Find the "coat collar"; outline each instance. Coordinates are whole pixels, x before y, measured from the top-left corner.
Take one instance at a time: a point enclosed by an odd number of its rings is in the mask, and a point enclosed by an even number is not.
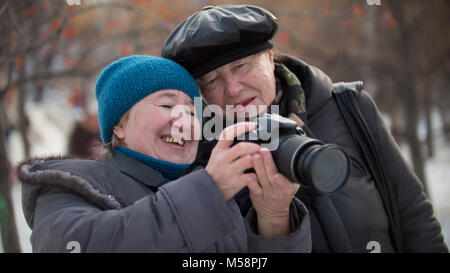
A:
[[[305,92],[307,113],[308,118],[312,116],[322,109],[331,98],[332,100],[332,80],[323,72],[319,69],[301,60],[291,56],[286,55],[282,55],[283,60],[282,63],[292,72],[297,75]]]
[[[164,184],[164,178],[162,174],[145,164],[133,158],[121,153],[115,153],[112,157],[108,158],[107,162],[114,165],[123,173],[129,176],[135,180],[148,186],[153,190]]]

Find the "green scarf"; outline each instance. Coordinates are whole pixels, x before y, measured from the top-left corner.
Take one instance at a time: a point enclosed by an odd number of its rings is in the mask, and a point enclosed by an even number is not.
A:
[[[307,120],[306,111],[307,113],[306,104],[305,93],[300,81],[296,75],[292,72],[283,64],[279,63],[275,63],[276,87],[276,96],[271,105],[279,105],[279,113],[281,116],[288,117],[292,113],[296,115],[307,125]]]

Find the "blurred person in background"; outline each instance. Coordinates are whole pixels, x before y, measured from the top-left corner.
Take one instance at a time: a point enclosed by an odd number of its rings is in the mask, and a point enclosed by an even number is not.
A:
[[[318,194],[310,186],[302,185],[296,195],[310,210],[313,252],[448,252],[441,231],[441,227],[434,215],[432,205],[425,194],[421,182],[401,154],[397,144],[384,124],[380,113],[370,95],[363,89],[358,95],[359,106],[381,150],[384,171],[393,185],[395,199],[390,212],[386,210],[380,193],[362,155],[349,132],[344,119],[332,94],[332,80],[322,71],[292,56],[273,53],[271,41],[278,29],[277,18],[264,8],[247,5],[206,6],[182,22],[169,35],[162,48],[162,56],[177,62],[186,68],[196,80],[206,105],[218,105],[224,112],[223,119],[232,119],[240,112],[256,108],[258,112],[248,115],[257,115],[268,106],[279,105],[279,114],[295,121],[308,135],[324,142],[336,144],[343,148],[351,158],[351,171],[346,185],[336,193],[328,195]],[[214,155],[216,141],[201,141],[195,165],[205,165],[218,160]],[[244,189],[236,198],[244,217],[248,212],[251,194]],[[398,214],[399,223],[390,222],[388,214]],[[268,152],[264,157],[268,164],[275,164]],[[260,164],[261,157],[253,157],[254,165]],[[265,176],[264,172],[255,170],[258,177]],[[232,106],[233,112],[226,112],[227,106]],[[400,236],[393,236],[394,228]]]
[[[68,148],[68,152],[70,155],[77,156],[83,158],[97,158],[99,155],[98,147],[100,143],[99,134],[99,130],[97,120],[97,116],[89,113],[86,113],[83,119],[79,121],[75,122],[69,137]]]
[[[282,180],[275,189],[270,182],[258,182],[255,174],[245,174],[244,170],[252,167],[251,156],[259,153],[260,147],[256,144],[242,143],[229,150],[232,141],[222,138],[218,143],[214,156],[223,158],[220,165],[210,164],[182,177],[186,169],[195,159],[199,141],[194,137],[199,130],[199,122],[195,115],[193,99],[199,95],[195,81],[183,67],[170,60],[149,56],[130,56],[112,63],[100,75],[96,85],[96,94],[98,105],[98,116],[101,138],[108,152],[104,161],[57,158],[32,159],[18,166],[18,176],[23,183],[22,190],[23,211],[28,224],[32,230],[31,241],[34,252],[308,252],[312,249],[309,216],[305,206],[294,195],[299,186]],[[233,196],[246,185],[255,192],[253,211],[243,218]],[[240,123],[225,129],[234,137],[252,129],[253,123]],[[260,214],[261,210],[271,215]]]

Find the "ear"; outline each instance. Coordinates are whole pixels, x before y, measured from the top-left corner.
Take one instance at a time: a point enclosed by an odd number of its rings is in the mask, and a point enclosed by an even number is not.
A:
[[[275,70],[274,61],[274,54],[272,50],[273,49],[268,49],[267,52],[269,60],[271,64],[273,72]]]
[[[113,133],[118,139],[123,140],[125,137],[125,128],[121,125],[116,125],[113,129]]]

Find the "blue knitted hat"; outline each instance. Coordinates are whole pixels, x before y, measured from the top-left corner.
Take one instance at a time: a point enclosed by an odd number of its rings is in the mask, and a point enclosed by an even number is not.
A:
[[[113,129],[124,113],[135,104],[150,94],[160,90],[173,89],[181,91],[185,93],[194,100],[194,98],[200,96],[198,90],[195,80],[192,77],[182,66],[170,60],[158,57],[150,56],[136,55],[119,59],[111,64],[102,71],[97,81],[95,91],[98,104],[98,118],[101,136],[103,143],[107,143],[111,142]]]

